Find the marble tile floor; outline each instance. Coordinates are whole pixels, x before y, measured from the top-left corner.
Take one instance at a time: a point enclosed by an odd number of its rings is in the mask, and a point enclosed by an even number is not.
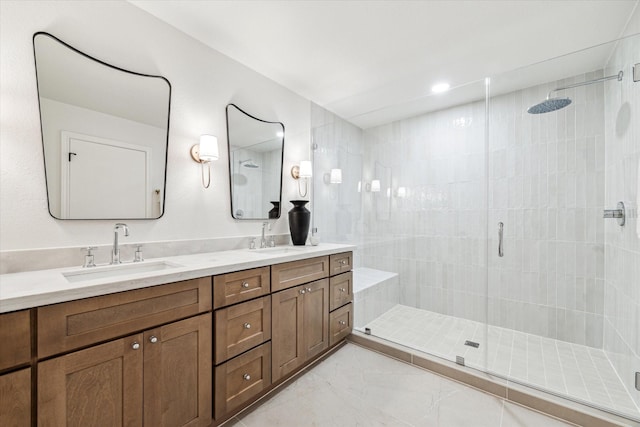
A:
[[[487,327],[482,323],[401,305],[397,305],[366,325],[374,336],[450,360],[455,361],[457,356],[465,357],[465,365],[482,370],[487,366],[488,371],[545,390],[603,408],[609,408],[637,419],[640,418],[640,410],[634,403],[605,354],[603,350],[494,326]],[[466,340],[477,342],[481,345],[477,348],[465,345]]]
[[[224,427],[260,427],[281,426],[285,427],[324,426],[350,427],[355,426],[405,426],[480,427],[535,426],[558,427],[571,425],[427,371],[353,344],[347,344],[275,395],[252,410],[240,414],[226,423]]]

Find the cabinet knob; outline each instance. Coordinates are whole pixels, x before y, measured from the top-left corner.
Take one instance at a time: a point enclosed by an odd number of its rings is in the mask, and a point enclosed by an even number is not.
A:
[[[248,288],[249,287],[249,283],[245,281],[243,281],[241,286],[244,288]]]
[[[311,288],[307,288],[307,292],[312,292],[312,289]]]
[[[159,339],[155,336],[151,336],[149,339],[150,342],[152,343],[156,343],[158,340]]]
[[[251,376],[247,373],[246,372],[243,376],[243,379],[247,381],[250,381],[251,380]]]
[[[138,342],[134,342],[131,346],[133,350],[138,350],[140,348],[140,344]]]
[[[342,292],[346,292],[346,290],[347,289],[343,288],[338,289]]]
[[[301,289],[299,292],[301,293],[299,294],[305,294],[306,293],[305,289]]]
[[[244,323],[243,327],[245,328],[243,329],[249,329],[251,328],[251,324],[247,322],[248,323]]]
[[[347,260],[341,260],[340,263],[342,265],[347,265],[348,261],[347,263]]]
[[[345,321],[339,321],[339,324],[343,326],[347,324],[346,323]]]

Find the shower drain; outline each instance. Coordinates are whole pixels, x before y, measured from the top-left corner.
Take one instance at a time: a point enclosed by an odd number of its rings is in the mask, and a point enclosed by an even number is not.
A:
[[[479,343],[468,340],[466,340],[465,343],[466,346],[475,347],[473,348],[478,348],[480,344]]]

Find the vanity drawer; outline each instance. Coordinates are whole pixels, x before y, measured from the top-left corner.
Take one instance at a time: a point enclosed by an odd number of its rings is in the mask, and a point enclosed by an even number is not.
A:
[[[261,298],[215,311],[215,364],[219,364],[251,348],[263,343],[271,338],[271,296],[266,296]]]
[[[38,339],[38,357],[44,357],[97,343],[212,310],[211,277],[196,279],[123,292],[41,307],[37,309]]]
[[[352,272],[347,272],[330,278],[330,301],[329,310],[332,311],[352,301],[353,295],[353,285]]]
[[[353,265],[353,252],[346,252],[337,254],[330,255],[330,275],[332,276],[346,272],[351,270]]]
[[[31,358],[31,335],[30,310],[23,310],[14,312],[2,314],[0,316],[0,370],[6,369],[23,364],[29,363]]]
[[[269,266],[214,276],[213,280],[214,286],[214,308],[218,308],[266,295],[270,293],[270,268]]]
[[[330,333],[329,342],[330,346],[335,345],[350,334],[352,330],[353,312],[353,304],[349,303],[343,307],[336,310],[329,315],[330,328],[329,335]]]
[[[266,343],[215,368],[215,415],[216,419],[237,408],[269,387],[271,383],[271,342]]]
[[[329,256],[324,256],[278,264],[272,266],[271,271],[272,291],[274,292],[309,282],[324,278],[329,276]]]

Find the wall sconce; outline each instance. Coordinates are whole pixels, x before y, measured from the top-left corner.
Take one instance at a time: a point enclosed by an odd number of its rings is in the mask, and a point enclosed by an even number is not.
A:
[[[405,198],[407,194],[406,188],[404,187],[400,187],[397,189],[396,196],[396,197],[401,198]]]
[[[380,186],[380,180],[374,180],[376,179],[372,180],[370,187],[372,189],[369,191],[374,192],[380,192],[381,187]]]
[[[297,165],[292,167],[291,172],[292,177],[298,181],[298,190],[301,197],[306,197],[308,190],[308,178],[312,177],[312,166],[311,161],[301,161],[299,166]],[[303,195],[300,185],[300,178],[305,178],[305,190]]]
[[[190,152],[193,160],[201,164],[201,172],[202,184],[204,188],[209,188],[211,179],[211,161],[218,160],[219,156],[217,137],[212,135],[200,135],[200,143],[192,146]],[[205,185],[204,171],[206,163],[208,167],[208,175],[206,184]]]

